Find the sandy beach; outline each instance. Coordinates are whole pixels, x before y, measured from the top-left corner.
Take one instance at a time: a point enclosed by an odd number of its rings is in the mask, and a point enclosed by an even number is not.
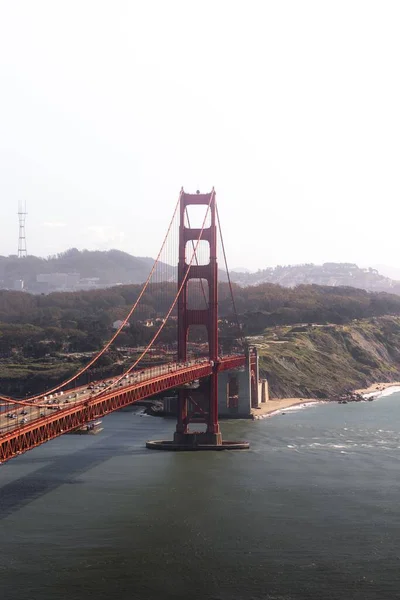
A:
[[[396,381],[398,382],[387,382],[375,383],[366,388],[359,389],[355,390],[355,393],[366,394],[370,394],[376,392],[381,392],[391,387],[396,387],[400,386],[400,381]]]
[[[254,419],[260,419],[264,418],[270,414],[293,406],[300,405],[307,405],[311,403],[321,402],[321,400],[310,398],[284,398],[282,399],[275,399],[269,400],[265,403],[260,404],[260,408],[252,408],[251,411]]]
[[[268,415],[296,405],[306,405],[325,401],[324,400],[312,398],[298,398],[269,399],[266,403],[259,405],[261,407],[250,409],[254,419],[261,419],[267,417]],[[390,388],[400,388],[400,381],[394,382],[385,382],[375,383],[365,388],[354,390],[354,393],[371,395],[376,393],[378,395]]]

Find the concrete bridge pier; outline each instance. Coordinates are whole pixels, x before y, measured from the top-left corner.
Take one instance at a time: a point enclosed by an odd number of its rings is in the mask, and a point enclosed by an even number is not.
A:
[[[247,353],[247,358],[245,366],[239,369],[224,372],[219,375],[218,404],[218,410],[220,418],[249,418],[251,415],[251,409],[257,407],[268,400],[268,383],[266,379],[259,380],[259,360],[257,351],[253,349]]]

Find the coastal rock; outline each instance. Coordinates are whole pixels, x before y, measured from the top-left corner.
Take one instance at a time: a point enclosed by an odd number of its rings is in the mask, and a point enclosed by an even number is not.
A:
[[[258,347],[260,359],[260,375],[268,379],[270,398],[294,397],[328,399],[343,403],[367,400],[360,394],[355,394],[351,390],[365,388],[375,383],[377,392],[381,391],[380,381],[400,381],[400,316],[385,316],[359,320],[343,325],[334,324],[324,325],[315,324],[299,331],[297,327],[283,326],[267,329],[263,335],[247,339]]]

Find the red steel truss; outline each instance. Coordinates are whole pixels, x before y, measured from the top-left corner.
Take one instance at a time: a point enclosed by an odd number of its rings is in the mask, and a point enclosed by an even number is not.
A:
[[[214,367],[211,371],[210,376],[209,396],[206,404],[207,410],[203,415],[208,434],[219,434],[218,411],[218,285],[217,242],[216,202],[214,189],[208,194],[190,194],[183,192],[180,198],[179,260],[178,267],[178,290],[181,289],[178,300],[178,360],[187,361],[187,348],[188,330],[191,325],[203,325],[207,328],[209,352],[209,358]],[[191,279],[206,280],[208,284],[208,295],[207,308],[202,310],[189,309],[187,303],[187,296],[188,284]],[[210,227],[201,230],[185,226],[185,214],[189,205],[203,205],[208,208],[210,215]],[[188,265],[186,258],[186,248],[187,242],[200,240],[208,241],[209,247],[209,263],[205,265]],[[188,409],[188,390],[179,390],[178,412],[176,432],[178,436],[187,434],[189,422]]]
[[[221,447],[222,441],[218,420],[218,372],[243,367],[250,357],[251,385],[252,398],[257,401],[258,362],[255,354],[218,357],[218,276],[217,253],[217,218],[215,193],[214,189],[208,194],[187,194],[182,189],[179,201],[180,216],[178,278],[178,291],[167,318],[178,301],[178,362],[164,373],[148,372],[138,381],[98,394],[62,408],[45,416],[31,419],[0,435],[0,464],[47,441],[85,425],[89,422],[138,401],[173,388],[178,388],[178,416],[174,442],[184,446],[192,435],[188,433],[189,418],[188,409],[188,390],[181,386],[202,378],[209,378],[209,392],[205,404],[201,406],[191,397],[196,409],[196,422],[206,423],[207,431],[202,433],[201,443]],[[187,344],[189,327],[202,324],[207,330],[209,351],[208,358],[196,362],[188,362]],[[208,299],[203,291],[206,305],[204,309],[189,309],[188,304],[188,283],[194,279],[207,281]],[[210,227],[206,226],[206,217],[201,229],[185,225],[185,216],[189,205],[202,205],[210,218]],[[196,252],[200,239],[209,243],[209,264],[198,264]],[[192,243],[194,253],[189,263],[185,252],[188,242]],[[157,338],[158,331],[146,351]],[[29,400],[40,399],[39,395]]]
[[[114,390],[60,410],[45,417],[36,419],[9,432],[0,437],[0,463],[8,460],[65,433],[69,432],[92,421],[137,401],[207,376],[211,376],[218,371],[223,371],[245,366],[246,358],[243,354],[233,356],[224,356],[213,366],[209,360],[186,367],[178,368],[174,373],[168,373],[134,384],[129,384],[119,390]]]

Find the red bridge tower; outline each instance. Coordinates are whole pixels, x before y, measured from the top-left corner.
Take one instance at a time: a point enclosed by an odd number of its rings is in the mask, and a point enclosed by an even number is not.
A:
[[[188,194],[182,191],[180,201],[179,257],[178,270],[178,290],[182,287],[178,300],[178,361],[183,362],[187,361],[187,343],[189,327],[193,325],[203,325],[207,328],[210,364],[214,367],[209,382],[208,406],[204,416],[207,427],[206,432],[201,434],[192,434],[188,432],[189,417],[187,404],[189,391],[185,389],[179,390],[177,424],[174,441],[178,443],[204,443],[220,445],[222,441],[218,421],[218,285],[216,205],[215,192],[214,188],[209,194]],[[208,285],[207,309],[188,309],[188,285],[190,280],[206,280]],[[200,229],[185,226],[185,213],[189,205],[204,205],[210,216],[210,226],[204,228],[202,234]],[[209,245],[209,263],[205,265],[193,264],[189,266],[186,255],[187,242],[195,244],[201,235],[201,240],[207,241]]]
[[[178,291],[181,290],[178,299],[178,362],[188,362],[187,347],[189,327],[195,325],[204,325],[207,330],[210,366],[209,387],[205,405],[199,407],[202,414],[196,413],[196,423],[202,422],[206,423],[206,432],[189,432],[190,415],[188,409],[188,399],[191,391],[185,387],[178,390],[177,426],[173,441],[147,442],[147,448],[182,450],[207,450],[242,449],[250,447],[248,442],[238,442],[222,441],[218,419],[218,370],[219,366],[218,347],[218,285],[216,197],[214,189],[208,194],[188,194],[181,190],[180,201],[179,253],[178,272]],[[204,294],[208,306],[203,309],[188,309],[188,288],[190,280],[206,280],[208,285],[208,297]],[[189,205],[205,205],[204,216],[208,210],[207,221],[211,224],[202,228],[193,228],[185,225],[185,216]],[[190,265],[187,260],[186,249],[190,241],[188,256],[192,255],[199,240],[206,240],[209,245],[209,263],[204,265],[192,260]]]

